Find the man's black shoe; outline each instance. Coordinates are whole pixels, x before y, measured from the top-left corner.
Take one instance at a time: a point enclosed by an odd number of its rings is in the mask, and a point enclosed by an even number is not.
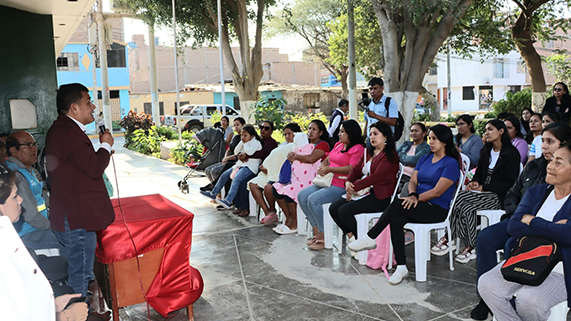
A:
[[[486,320],[488,317],[488,313],[490,313],[490,310],[486,304],[483,300],[480,300],[479,304],[471,311],[470,316],[472,319],[479,320]]]
[[[213,184],[208,184],[208,185],[201,187],[200,188],[201,191],[210,191],[212,190],[214,186],[211,185]]]

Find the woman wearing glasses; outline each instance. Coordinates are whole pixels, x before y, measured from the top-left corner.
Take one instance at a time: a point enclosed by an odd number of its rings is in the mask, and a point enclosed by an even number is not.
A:
[[[558,112],[561,116],[560,118],[567,124],[571,115],[571,97],[568,90],[568,86],[562,82],[557,82],[553,88],[553,96],[547,99],[543,111],[544,114],[547,111],[554,111]]]

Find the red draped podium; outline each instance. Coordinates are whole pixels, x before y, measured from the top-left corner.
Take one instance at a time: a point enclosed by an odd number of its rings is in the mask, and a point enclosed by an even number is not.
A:
[[[126,260],[154,250],[164,248],[162,259],[159,270],[151,284],[147,294],[148,303],[159,313],[165,317],[171,312],[190,305],[199,298],[203,290],[203,281],[199,271],[189,265],[189,256],[191,247],[193,214],[175,204],[159,194],[124,198],[120,200],[122,209],[125,214],[125,220],[137,249],[136,254],[129,234],[125,227],[123,216],[117,199],[112,199],[116,217],[114,222],[104,230],[97,232],[98,236],[97,255],[99,262],[106,264]]]

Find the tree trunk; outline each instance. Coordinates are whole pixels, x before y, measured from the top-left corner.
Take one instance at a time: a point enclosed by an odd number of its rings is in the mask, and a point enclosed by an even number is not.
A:
[[[240,100],[241,115],[245,120],[247,125],[248,124],[255,124],[255,116],[254,118],[255,112],[255,107],[256,101],[254,100],[250,100],[246,101]]]
[[[539,1],[533,0],[525,0],[521,2],[513,0],[519,7],[521,11],[516,22],[511,29],[511,33],[517,48],[525,62],[530,74],[532,91],[532,107],[534,111],[541,112],[545,102],[546,83],[543,71],[541,57],[537,52],[533,45],[532,34],[532,26],[534,11],[550,0],[543,0]]]
[[[386,92],[385,94],[395,100],[404,119],[404,124],[403,133],[401,137],[397,143],[397,146],[406,140],[410,139],[409,133],[415,108],[403,108],[400,106],[415,106],[419,93],[420,92],[402,91],[390,93]]]
[[[438,101],[435,96],[424,87],[421,87],[421,89],[419,93],[420,95],[423,99],[425,104],[424,103],[425,108],[430,114],[430,120],[433,121],[439,121],[440,119],[440,106]]]
[[[348,67],[347,69],[344,65],[343,67],[340,71],[340,80],[342,88],[342,95],[341,93],[343,99],[348,99],[349,90],[348,87]]]
[[[464,14],[473,0],[459,0],[443,2],[441,7],[429,12],[420,12],[411,1],[402,0],[398,6],[391,1],[383,0],[371,0],[380,28],[383,40],[382,51],[385,63],[384,76],[386,81],[385,90],[397,99],[397,103],[405,121],[405,126],[402,137],[407,139],[417,98],[422,85],[422,81],[440,48],[451,32],[457,22]],[[450,9],[454,6],[454,10]]]

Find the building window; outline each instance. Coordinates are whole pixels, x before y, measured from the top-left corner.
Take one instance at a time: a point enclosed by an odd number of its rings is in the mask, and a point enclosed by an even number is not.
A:
[[[319,108],[320,93],[305,93],[303,96],[303,107],[306,108]]]
[[[61,54],[57,59],[56,63],[57,69],[57,71],[79,71],[79,62],[78,53],[61,53]]]
[[[493,102],[493,87],[491,86],[479,86],[479,109],[482,110],[490,110],[491,106]]]
[[[118,99],[120,98],[119,94],[119,90],[110,90],[109,93],[109,98],[112,99]],[[98,99],[101,100],[102,100],[102,92],[100,91],[98,91]]]
[[[475,87],[473,86],[466,86],[468,87],[463,87],[463,94],[462,99],[465,100],[473,100],[475,99],[474,90]]]
[[[517,73],[522,74],[528,73],[527,72],[527,67],[524,61],[523,60],[519,60],[517,64]]]
[[[125,46],[115,43],[111,44],[111,50],[107,50],[107,62],[108,68],[122,68],[126,67]],[[100,68],[100,59],[96,59],[96,68]]]
[[[509,91],[515,94],[516,93],[520,91],[521,91],[521,85],[511,85],[513,86],[509,86]]]
[[[508,78],[509,76],[508,67],[506,61],[502,58],[495,58],[494,61],[494,78]]]
[[[438,67],[436,66],[431,66],[429,70],[429,75],[434,76],[432,75],[437,75],[437,71]]]
[[[152,103],[144,103],[144,113],[150,115],[152,115]],[[160,116],[164,116],[164,104],[163,102],[159,102],[159,114]]]

